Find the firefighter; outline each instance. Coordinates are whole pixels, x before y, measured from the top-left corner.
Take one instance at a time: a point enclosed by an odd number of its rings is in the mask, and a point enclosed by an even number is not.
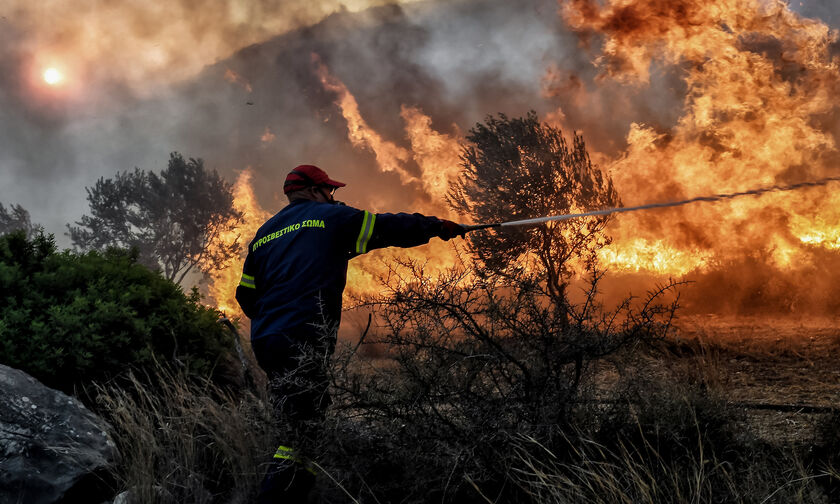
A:
[[[261,486],[258,503],[304,502],[314,483],[314,472],[296,444],[313,443],[330,401],[327,391],[326,367],[334,349],[349,259],[372,250],[389,246],[410,247],[426,244],[433,236],[447,240],[465,234],[466,230],[458,223],[418,214],[377,214],[343,205],[334,199],[335,190],[347,184],[333,180],[321,169],[312,165],[301,165],[292,170],[286,178],[283,189],[290,203],[264,224],[257,232],[249,247],[236,297],[243,311],[251,320],[251,344],[258,362],[268,375],[271,395],[279,420],[295,431],[278,448]]]

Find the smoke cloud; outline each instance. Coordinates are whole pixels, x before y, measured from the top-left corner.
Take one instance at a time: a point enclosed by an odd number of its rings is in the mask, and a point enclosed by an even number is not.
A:
[[[196,78],[203,68],[231,55],[239,49],[303,26],[310,26],[333,12],[351,13],[384,3],[378,0],[338,1],[221,1],[206,3],[183,0],[171,2],[126,2],[118,3],[8,0],[0,5],[0,194],[0,201],[15,201],[24,205],[47,230],[61,235],[64,223],[81,215],[85,208],[83,186],[92,185],[96,178],[138,166],[149,169],[166,159],[165,151],[185,149],[178,139],[168,135],[188,121],[192,111],[175,103],[159,108],[161,96],[170,96],[176,102],[179,84]],[[60,86],[50,87],[41,78],[46,68],[56,68],[65,78]],[[215,152],[197,147],[194,155],[210,158]]]
[[[288,169],[300,163],[317,163],[349,182],[364,181],[341,195],[356,204],[407,210],[412,201],[429,198],[420,182],[402,187],[399,175],[379,173],[373,153],[354,147],[347,138],[345,121],[335,104],[336,94],[324,88],[311,61],[314,53],[355,96],[361,113],[372,129],[403,148],[409,147],[401,107],[416,107],[433,120],[431,126],[445,134],[464,129],[491,113],[521,114],[532,108],[546,114],[556,107],[540,98],[541,80],[547,64],[562,60],[576,67],[588,66],[586,56],[577,50],[575,36],[563,29],[554,0],[527,0],[516,5],[498,0],[395,4],[354,12],[373,2],[349,6],[313,23],[338,6],[335,2],[248,3],[245,17],[233,1],[213,9],[176,1],[166,13],[156,4],[97,8],[93,4],[69,7],[58,2],[52,7],[21,2],[5,7],[0,58],[0,103],[3,107],[0,161],[3,177],[0,201],[24,204],[36,220],[63,239],[63,225],[85,213],[84,187],[119,170],[160,169],[172,150],[201,158],[232,180],[238,171],[253,166],[261,202],[276,209],[285,201],[277,192]],[[66,73],[66,84],[52,89],[41,80],[41,71],[50,64]],[[404,168],[418,178],[421,168],[411,159]],[[284,34],[256,43],[272,33],[286,30]]]

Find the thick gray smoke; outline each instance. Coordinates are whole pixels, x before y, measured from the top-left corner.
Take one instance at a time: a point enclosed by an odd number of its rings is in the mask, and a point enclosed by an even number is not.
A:
[[[840,3],[832,0],[799,0],[801,1],[789,2],[791,9],[806,17],[820,20],[835,29],[840,28]]]

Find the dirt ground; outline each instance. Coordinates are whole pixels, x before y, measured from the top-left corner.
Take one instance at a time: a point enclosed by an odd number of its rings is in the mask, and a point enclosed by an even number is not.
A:
[[[821,416],[830,413],[830,408],[840,409],[840,318],[774,319],[763,317],[740,317],[695,316],[682,318],[677,322],[675,358],[688,365],[703,366],[703,380],[734,404],[742,405],[748,428],[766,440],[784,444],[810,444],[815,435],[815,426]],[[779,411],[774,405],[786,407],[787,411]]]

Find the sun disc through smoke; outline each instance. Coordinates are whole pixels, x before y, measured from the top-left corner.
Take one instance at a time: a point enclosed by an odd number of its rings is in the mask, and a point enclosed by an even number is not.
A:
[[[45,70],[43,74],[43,78],[46,83],[52,86],[58,85],[64,80],[64,76],[60,71],[52,67]]]

